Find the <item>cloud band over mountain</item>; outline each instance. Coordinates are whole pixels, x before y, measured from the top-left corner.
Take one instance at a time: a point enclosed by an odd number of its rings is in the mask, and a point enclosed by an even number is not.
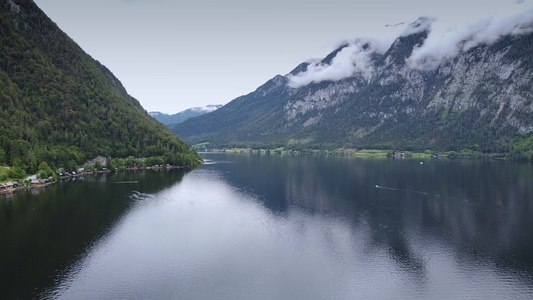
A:
[[[413,50],[411,56],[406,59],[407,66],[413,69],[430,71],[437,69],[444,60],[451,59],[460,53],[465,52],[481,44],[491,44],[499,40],[502,36],[511,35],[523,35],[533,32],[533,1],[515,1],[506,3],[506,9],[495,12],[491,15],[473,17],[471,20],[462,21],[456,21],[452,18],[441,17],[437,18],[421,18],[413,23],[406,25],[404,30],[397,38],[401,36],[408,36],[428,29],[428,35],[423,44]],[[359,39],[345,46],[329,63],[317,62],[310,62],[306,70],[295,75],[287,75],[290,87],[295,88],[324,81],[336,81],[354,76],[360,76],[368,80],[372,78],[375,68],[372,64],[370,56],[374,53],[383,54],[393,43],[394,39],[385,40],[373,39]]]

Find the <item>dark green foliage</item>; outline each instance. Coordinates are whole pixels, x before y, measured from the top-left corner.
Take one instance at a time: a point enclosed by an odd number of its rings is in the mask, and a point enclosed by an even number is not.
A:
[[[40,163],[38,167],[39,173],[39,178],[44,179],[51,177],[53,177],[55,173],[54,172],[47,163],[43,161],[43,162]]]
[[[164,164],[164,160],[160,157],[151,157],[145,160],[145,166],[163,165]]]
[[[16,179],[19,180],[23,179],[26,175],[25,171],[20,167],[19,166],[15,166],[15,167],[10,168],[8,172],[8,178]]]
[[[141,166],[143,165],[143,162],[139,160],[138,160],[134,157],[133,156],[129,156],[125,161],[125,166],[129,168],[136,166],[134,165]]]
[[[138,101],[128,94],[118,79],[104,66],[94,60],[64,33],[30,0],[13,0],[20,8],[19,12],[7,1],[1,0],[0,5],[0,109],[0,165],[19,165],[28,172],[36,171],[40,162],[47,162],[53,170],[59,167],[71,170],[98,155],[109,157],[126,157],[131,155],[138,157],[159,156],[169,153],[197,154],[161,124],[155,121],[143,110]]]
[[[533,161],[533,153],[530,151],[526,151],[517,149],[513,149],[507,154],[507,158],[511,159],[512,160],[525,162],[526,161]]]

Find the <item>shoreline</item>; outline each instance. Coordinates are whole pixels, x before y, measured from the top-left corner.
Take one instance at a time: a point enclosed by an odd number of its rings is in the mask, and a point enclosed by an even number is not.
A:
[[[45,188],[58,183],[66,182],[87,176],[102,175],[111,173],[128,172],[146,171],[147,170],[157,171],[179,169],[190,169],[190,166],[170,166],[156,167],[145,167],[127,168],[123,170],[101,170],[96,172],[94,171],[88,171],[81,173],[72,175],[64,176],[58,176],[58,179],[54,181],[50,181],[46,183],[37,185],[33,185],[25,183],[21,183],[19,187],[9,189],[0,191],[0,196],[8,197],[12,196],[16,193],[26,190],[30,191],[37,190],[41,188]]]
[[[56,183],[58,182],[56,181],[51,181],[53,182],[48,182],[43,184],[35,185],[23,185],[19,187],[6,190],[0,191],[0,195],[12,195],[17,192],[19,192],[25,190],[31,190],[33,189],[47,187]]]
[[[206,153],[225,153],[248,154],[273,155],[289,155],[293,156],[304,155],[345,156],[348,157],[369,158],[390,159],[484,159],[505,160],[514,161],[508,158],[504,153],[484,153],[473,151],[443,151],[441,152],[428,150],[423,152],[418,152],[394,150],[362,149],[361,150],[353,149],[321,150],[295,150],[282,148],[272,149],[235,148],[220,149],[207,149],[198,152],[199,154]]]

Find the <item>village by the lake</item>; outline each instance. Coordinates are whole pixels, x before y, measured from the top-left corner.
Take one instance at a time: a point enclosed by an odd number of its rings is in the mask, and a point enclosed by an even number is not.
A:
[[[111,159],[99,156],[87,162],[84,167],[77,168],[75,171],[65,171],[64,168],[60,168],[50,176],[43,178],[42,174],[35,174],[19,181],[15,180],[11,180],[4,183],[0,183],[0,195],[12,196],[15,192],[28,189],[37,190],[55,183],[66,182],[74,180],[83,180],[85,176],[103,175],[114,172],[121,172],[132,171],[134,172],[148,170],[157,171],[177,169],[188,169],[191,167],[186,164],[182,165],[160,164],[146,164],[153,161],[143,158],[130,159],[129,166],[124,165],[113,167],[104,167],[111,164]]]

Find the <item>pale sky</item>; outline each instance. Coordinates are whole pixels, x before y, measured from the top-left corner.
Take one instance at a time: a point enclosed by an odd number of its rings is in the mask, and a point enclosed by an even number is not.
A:
[[[34,0],[37,4],[55,23],[95,59],[107,66],[123,84],[131,96],[138,99],[146,111],[159,111],[172,114],[189,108],[211,104],[225,104],[239,96],[250,93],[277,74],[285,75],[302,62],[315,58],[323,58],[342,42],[360,37],[371,37],[388,40],[405,30],[405,25],[393,27],[385,26],[404,22],[411,23],[421,16],[436,17],[452,27],[467,24],[475,19],[517,10],[526,5],[532,6],[530,0],[446,0],[354,0],[350,1],[302,0],[251,0],[245,1],[219,0]]]

